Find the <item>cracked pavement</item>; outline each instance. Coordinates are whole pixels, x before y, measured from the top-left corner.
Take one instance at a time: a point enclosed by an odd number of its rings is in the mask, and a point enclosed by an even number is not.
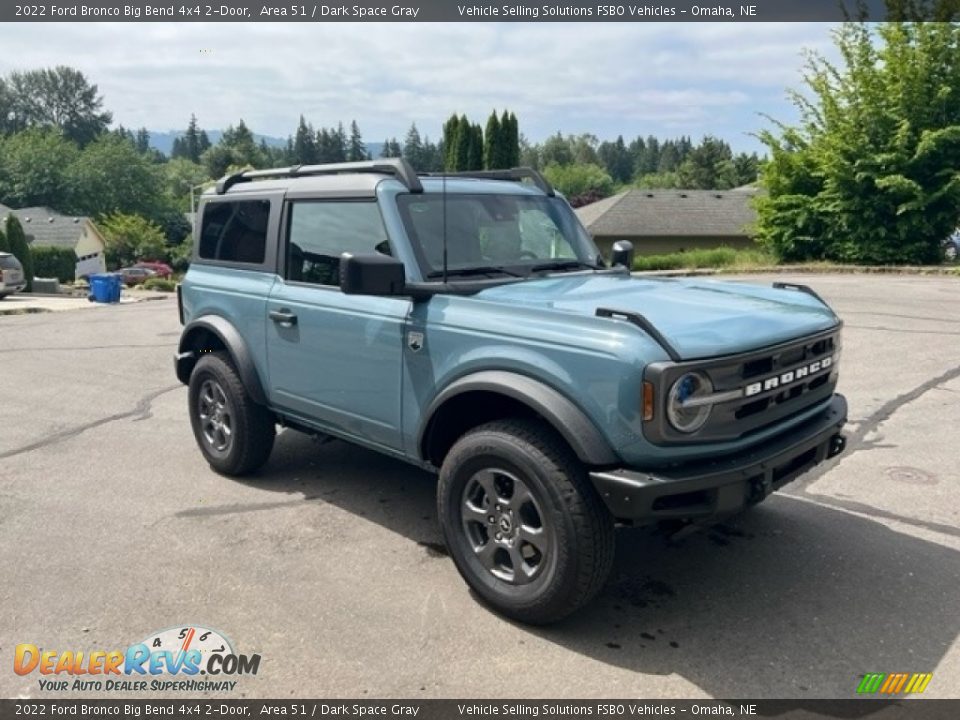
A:
[[[955,439],[960,422],[960,278],[829,275],[742,278],[747,282],[791,281],[810,284],[833,305],[845,323],[840,389],[850,400],[849,450],[743,515],[672,538],[652,529],[619,529],[616,566],[604,594],[587,610],[550,629],[527,628],[499,619],[471,596],[444,552],[436,522],[432,476],[370,452],[283,432],[264,472],[243,482],[219,477],[207,469],[194,445],[186,414],[186,391],[173,377],[171,358],[179,331],[174,300],[54,314],[0,317],[0,696],[42,698],[36,676],[15,676],[9,663],[17,642],[71,650],[120,649],[159,629],[193,622],[221,630],[240,652],[262,654],[259,676],[242,678],[233,697],[851,697],[863,672],[934,672],[926,697],[960,697],[960,456]]]

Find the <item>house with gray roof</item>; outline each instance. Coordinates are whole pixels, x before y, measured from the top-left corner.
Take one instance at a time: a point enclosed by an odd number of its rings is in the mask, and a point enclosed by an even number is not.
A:
[[[105,253],[106,241],[94,222],[89,217],[64,215],[48,207],[35,207],[15,209],[0,205],[0,218],[5,218],[12,213],[21,223],[28,243],[32,247],[49,246],[64,247],[73,250],[77,257],[76,276],[80,277],[93,273],[106,272]]]
[[[620,239],[632,242],[638,255],[663,254],[699,248],[723,247],[744,248],[753,246],[752,231],[757,216],[751,204],[758,191],[755,187],[745,186],[731,190],[629,189],[609,198],[578,208],[576,213],[603,253],[609,255],[612,244]]]

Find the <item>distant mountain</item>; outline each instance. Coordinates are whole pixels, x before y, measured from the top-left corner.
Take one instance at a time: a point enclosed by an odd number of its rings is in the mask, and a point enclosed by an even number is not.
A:
[[[183,131],[150,131],[150,146],[168,156],[172,153],[174,140],[183,135]],[[269,147],[285,147],[288,139],[254,133],[255,141],[259,144],[263,139]],[[382,142],[365,143],[367,150],[373,158],[377,158],[384,147]],[[224,131],[219,130],[207,130],[207,135],[211,143],[216,145],[220,140]]]
[[[150,130],[150,146],[169,156],[172,151],[174,140],[183,135],[183,131],[171,131],[163,132]],[[287,139],[254,133],[255,141],[259,144],[261,140],[265,140],[267,145],[273,147],[285,147]],[[217,144],[221,138],[223,133],[221,130],[207,130],[207,136],[212,144]]]

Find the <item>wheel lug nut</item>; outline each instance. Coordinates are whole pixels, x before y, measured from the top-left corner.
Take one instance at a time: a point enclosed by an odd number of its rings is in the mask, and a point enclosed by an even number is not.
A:
[[[496,533],[495,536],[496,540],[502,540],[502,536],[501,533]]]
[[[488,522],[492,524],[495,523],[495,519],[492,515],[488,517]]]

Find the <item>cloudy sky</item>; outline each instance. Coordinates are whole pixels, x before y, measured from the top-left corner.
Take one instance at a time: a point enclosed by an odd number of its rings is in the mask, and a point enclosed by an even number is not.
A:
[[[292,132],[301,113],[317,126],[356,119],[367,141],[403,135],[411,122],[435,139],[443,120],[456,110],[483,124],[491,109],[508,107],[519,116],[521,132],[534,141],[555,133],[593,133],[602,139],[651,134],[664,136],[714,134],[726,138],[737,151],[759,149],[749,133],[766,125],[759,112],[790,121],[794,116],[784,90],[797,86],[804,48],[830,53],[830,25],[824,23],[736,24],[721,23],[551,24],[493,23],[421,24],[137,23],[15,24],[0,25],[0,73],[63,64],[79,68],[99,87],[117,123],[159,131],[183,128],[193,111],[204,128],[222,128],[242,118],[255,132],[284,137]]]

